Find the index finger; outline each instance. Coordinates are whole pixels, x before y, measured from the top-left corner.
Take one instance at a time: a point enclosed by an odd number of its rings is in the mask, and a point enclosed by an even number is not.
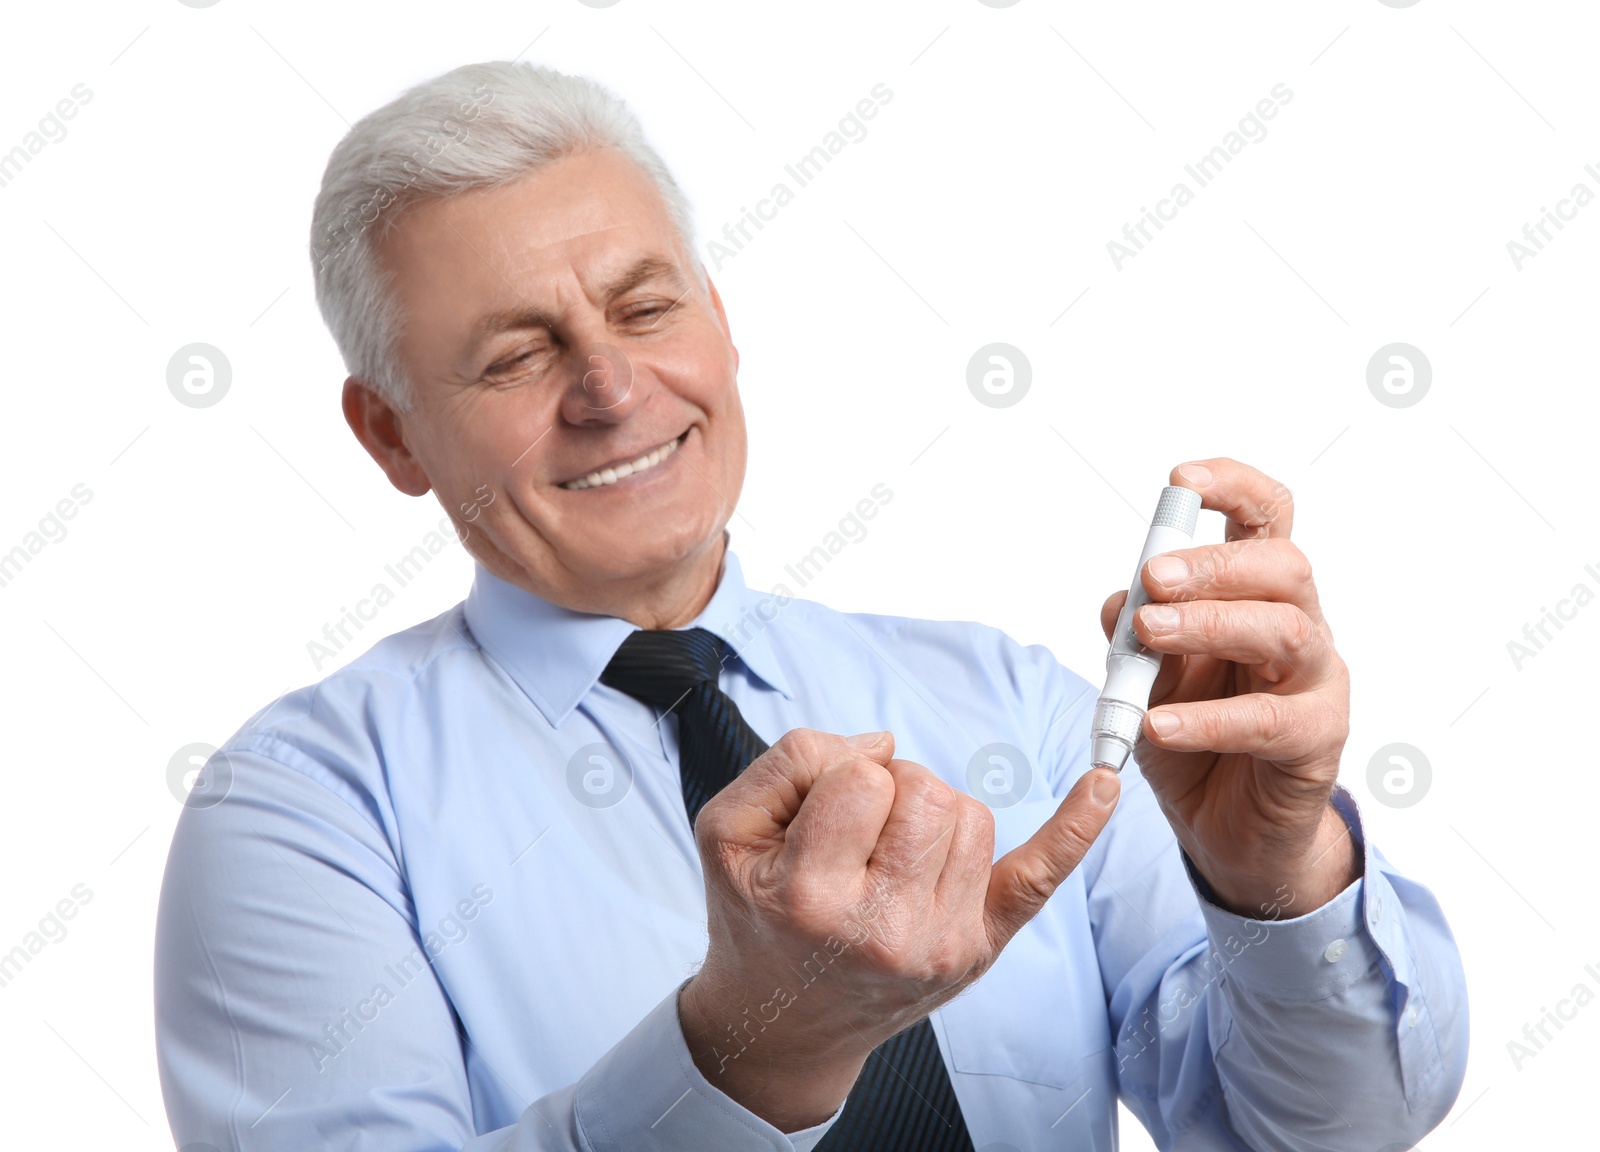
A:
[[[1222,457],[1192,461],[1175,467],[1170,474],[1169,483],[1190,488],[1202,496],[1202,507],[1220,511],[1227,517],[1225,541],[1271,537],[1289,537],[1293,521],[1293,498],[1288,488],[1255,468],[1230,458]]]

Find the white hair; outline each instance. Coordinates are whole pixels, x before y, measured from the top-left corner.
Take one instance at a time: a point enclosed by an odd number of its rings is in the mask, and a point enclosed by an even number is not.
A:
[[[464,65],[413,87],[357,122],[331,153],[314,206],[310,248],[317,302],[350,374],[382,393],[400,411],[410,409],[414,393],[397,355],[396,338],[403,317],[391,291],[392,275],[378,262],[378,244],[408,205],[468,190],[494,187],[520,179],[573,153],[595,147],[613,147],[638,164],[659,191],[703,289],[707,274],[695,250],[692,214],[686,198],[625,102],[596,81],[525,62],[496,61]]]

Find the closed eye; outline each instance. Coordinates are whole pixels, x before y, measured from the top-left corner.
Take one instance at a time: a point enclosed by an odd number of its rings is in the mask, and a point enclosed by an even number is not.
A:
[[[488,377],[502,376],[511,371],[526,364],[533,358],[546,351],[546,347],[541,345],[527,349],[512,357],[495,363],[485,370],[484,375]]]
[[[659,299],[641,303],[626,311],[621,318],[624,323],[644,322],[647,327],[653,327],[676,308],[687,292],[673,300]]]

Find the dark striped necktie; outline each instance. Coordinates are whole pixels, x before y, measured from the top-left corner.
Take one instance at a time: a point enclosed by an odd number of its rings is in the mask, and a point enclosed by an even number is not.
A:
[[[769,747],[748,725],[735,704],[717,685],[722,665],[734,655],[711,631],[696,628],[685,630],[637,630],[628,635],[602,674],[599,681],[678,717],[679,769],[682,792],[691,827],[704,804]],[[817,1152],[972,1152],[973,1146],[929,1020],[925,1018],[874,1049],[850,1093],[843,1114],[816,1148]]]

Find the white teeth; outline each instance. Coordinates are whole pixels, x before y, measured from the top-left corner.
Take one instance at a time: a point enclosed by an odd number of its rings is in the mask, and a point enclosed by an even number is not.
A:
[[[592,472],[581,478],[561,485],[567,490],[576,490],[611,485],[624,478],[648,470],[672,454],[678,446],[678,440],[673,440],[632,461]]]

